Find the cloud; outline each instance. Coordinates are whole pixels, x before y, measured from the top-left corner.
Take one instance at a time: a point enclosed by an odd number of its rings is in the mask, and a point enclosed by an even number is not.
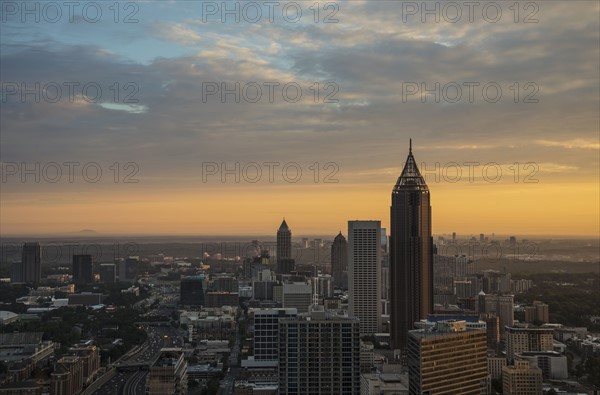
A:
[[[203,40],[202,36],[191,28],[181,23],[160,23],[155,31],[153,28],[154,36],[160,39],[170,41],[185,46],[194,46],[199,44]]]
[[[541,146],[552,147],[558,147],[570,149],[576,148],[579,149],[593,149],[597,150],[600,149],[600,142],[597,140],[595,141],[579,139],[572,139],[574,140],[561,141],[539,140],[535,142]]]

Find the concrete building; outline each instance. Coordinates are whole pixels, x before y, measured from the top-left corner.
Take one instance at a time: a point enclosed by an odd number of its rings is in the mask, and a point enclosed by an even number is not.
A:
[[[207,307],[239,306],[239,293],[235,292],[211,291],[207,291],[204,297],[205,301],[204,306]]]
[[[435,328],[409,331],[409,340],[407,350],[409,378],[409,393],[413,395],[428,394],[433,395],[451,394],[456,395],[465,394],[479,395],[487,385],[487,361],[486,334],[485,330],[468,330],[465,321],[448,320],[437,322]]]
[[[530,323],[538,322],[540,324],[549,323],[549,306],[542,302],[538,301],[534,301],[532,306],[527,306],[524,308],[525,316],[525,322]]]
[[[506,334],[506,356],[510,363],[517,353],[518,354],[529,351],[553,351],[553,328],[529,327],[508,327]]]
[[[184,354],[181,348],[162,348],[158,358],[155,363],[151,366],[146,383],[146,395],[187,395],[188,391],[187,378],[187,363],[184,358]]]
[[[348,272],[349,292],[348,296],[349,316],[360,319],[360,335],[371,335],[381,331],[381,236],[381,228],[380,221],[348,221],[348,233],[349,237],[348,248]]]
[[[333,297],[333,280],[332,276],[328,275],[321,275],[312,278],[313,293],[318,295],[320,299]]]
[[[550,351],[532,352],[532,351],[515,354],[515,360],[526,360],[530,362],[530,366],[535,367],[539,367],[542,371],[542,375],[544,379],[562,380],[568,378],[568,370],[567,357],[555,351]]]
[[[499,317],[494,313],[486,313],[481,315],[481,319],[486,322],[487,340],[487,345],[488,349],[492,350],[497,351],[500,340],[500,324]]]
[[[211,284],[210,290],[216,291],[223,292],[237,293],[239,288],[238,280],[230,276],[222,276],[214,279]]]
[[[361,374],[361,395],[408,395],[408,382],[406,377],[396,373],[374,373],[370,374]]]
[[[357,319],[332,315],[322,310],[322,306],[317,306],[309,313],[293,318],[280,318],[279,323],[279,391],[281,395],[303,394],[360,395],[360,347],[359,324]]]
[[[479,296],[479,309],[480,313],[494,313],[499,317],[500,333],[503,336],[507,326],[512,326],[514,323],[514,295],[507,295],[485,294],[484,292],[480,292]]]
[[[68,305],[79,305],[90,306],[102,304],[103,294],[101,293],[84,292],[77,294],[70,294],[67,296],[68,300]]]
[[[487,360],[488,366],[488,373],[491,379],[500,379],[502,376],[502,371],[503,367],[507,366],[507,362],[506,358],[502,357],[488,356]]]
[[[257,361],[277,361],[279,338],[279,318],[291,318],[297,316],[297,309],[292,308],[286,309],[254,309],[254,359]]]
[[[94,345],[87,346],[83,345],[80,345],[69,348],[69,353],[79,357],[82,363],[82,371],[83,383],[87,384],[91,383],[94,379],[100,367],[100,356],[98,347]]]
[[[83,364],[81,359],[77,356],[64,356],[56,362],[54,371],[51,375],[50,394],[53,395],[72,395],[79,394],[83,387],[84,382],[83,377]]]
[[[281,287],[281,303],[284,308],[296,308],[298,313],[307,313],[312,302],[312,289],[310,284],[302,283],[284,283]],[[276,287],[274,287],[274,294],[276,293]],[[277,300],[275,294],[273,299]]]
[[[517,360],[513,366],[504,366],[502,370],[503,388],[503,395],[542,395],[542,371],[537,367],[531,367],[529,361]]]

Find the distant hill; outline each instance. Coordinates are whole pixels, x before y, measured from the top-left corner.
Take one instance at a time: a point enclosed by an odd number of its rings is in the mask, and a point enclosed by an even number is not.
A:
[[[84,229],[74,232],[73,232],[69,234],[78,235],[97,235],[100,233],[96,231],[91,229]]]

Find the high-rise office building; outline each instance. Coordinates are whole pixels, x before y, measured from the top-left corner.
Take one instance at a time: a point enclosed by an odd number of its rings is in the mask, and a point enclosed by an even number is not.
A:
[[[41,245],[37,242],[28,242],[23,244],[22,253],[22,258],[20,263],[15,263],[12,268],[11,281],[19,283],[26,282],[39,283],[41,280]]]
[[[185,395],[188,393],[187,374],[187,363],[181,348],[163,348],[160,352],[159,356],[150,369],[146,383],[146,394],[151,395]]]
[[[360,341],[358,320],[330,314],[322,310],[314,310],[309,313],[293,318],[280,318],[279,323],[279,352],[278,356],[279,374],[279,394],[284,395],[301,394],[360,395]]]
[[[359,318],[361,335],[370,335],[381,331],[381,326],[381,254],[380,221],[348,221],[348,233],[349,237],[348,248],[348,280],[349,284],[348,307],[349,316]]]
[[[527,306],[524,308],[525,314],[525,322],[530,323],[538,322],[541,324],[549,322],[549,306],[542,302],[538,301],[534,301],[532,306]]]
[[[513,360],[516,354],[518,354],[529,351],[553,351],[553,334],[554,332],[552,328],[528,327],[515,327],[506,327],[506,356],[509,361]]]
[[[99,265],[99,269],[100,281],[101,282],[105,284],[114,284],[116,281],[116,265],[112,263],[105,263]]]
[[[487,385],[487,368],[486,331],[481,329],[469,330],[465,321],[450,320],[437,322],[435,328],[415,330],[409,331],[407,351],[409,376],[409,394],[414,395],[426,394],[435,395],[449,394],[460,395],[480,395]]]
[[[491,294],[487,295],[482,291],[478,294],[479,311],[482,313],[495,313],[499,316],[500,333],[503,335],[507,327],[514,325],[514,295],[499,295]]]
[[[331,275],[320,275],[312,278],[313,294],[317,294],[320,299],[333,297],[333,283]]]
[[[284,308],[293,308],[297,309],[298,313],[307,313],[312,302],[313,294],[311,285],[303,282],[299,282],[297,283],[285,283],[280,286],[275,286],[273,291],[274,293],[274,299],[281,302]],[[275,294],[277,288],[281,288],[281,300],[278,299]]]
[[[348,285],[347,276],[348,265],[347,252],[347,242],[341,231],[334,239],[334,241],[331,247],[331,255],[332,273],[334,281],[334,285],[339,288],[347,289]]]
[[[424,319],[433,311],[433,243],[431,231],[431,217],[430,194],[428,187],[418,168],[412,153],[412,144],[411,144],[405,166],[392,192],[390,245],[391,303],[390,319],[391,327],[391,339],[394,348],[404,348],[407,343],[408,331],[413,328],[414,322]]]
[[[180,305],[187,306],[203,306],[205,303],[204,296],[205,284],[206,280],[204,275],[199,275],[195,276],[185,276],[181,278],[180,285]]]
[[[138,274],[139,256],[131,256],[120,262],[119,267],[119,282],[134,282]]]
[[[254,360],[259,361],[277,361],[278,357],[279,333],[279,318],[291,318],[297,316],[297,309],[292,308],[286,309],[254,309]]]
[[[292,233],[284,218],[277,232],[277,236],[276,240],[277,246],[276,245],[277,270],[278,274],[290,274],[294,269],[294,259],[292,259],[292,245],[291,243]]]
[[[72,262],[72,269],[73,281],[76,283],[80,283],[87,284],[93,282],[93,261],[91,255],[73,255]]]

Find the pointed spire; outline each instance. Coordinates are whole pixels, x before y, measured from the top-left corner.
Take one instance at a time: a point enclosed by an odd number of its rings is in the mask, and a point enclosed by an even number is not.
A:
[[[412,139],[409,139],[409,152],[406,160],[405,165],[400,176],[397,181],[393,191],[395,191],[401,188],[412,187],[418,189],[422,189],[427,190],[428,188],[424,179],[420,173],[413,155],[412,152]]]
[[[285,217],[284,217],[279,229],[280,230],[288,230],[289,228],[285,220]]]

